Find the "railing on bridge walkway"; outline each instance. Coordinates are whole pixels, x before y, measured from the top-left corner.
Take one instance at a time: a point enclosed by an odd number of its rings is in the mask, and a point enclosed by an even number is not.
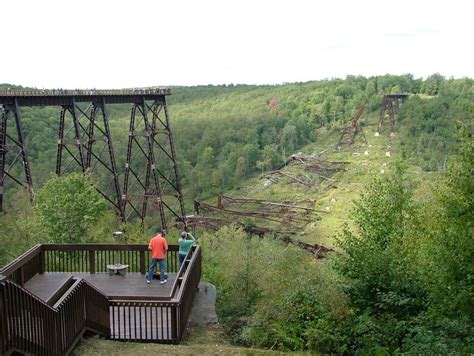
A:
[[[72,350],[87,329],[115,340],[146,341],[154,341],[164,343],[179,343],[183,335],[201,275],[201,252],[199,246],[193,246],[180,268],[178,258],[178,246],[171,244],[167,256],[169,273],[177,274],[167,296],[142,296],[138,299],[128,296],[110,296],[81,277],[68,278],[57,290],[61,292],[52,297],[48,303],[26,289],[25,284],[39,275],[78,274],[82,276],[100,274],[105,275],[107,264],[112,264],[118,261],[129,266],[130,274],[145,274],[148,268],[149,252],[146,245],[91,244],[37,245],[13,261],[0,271],[0,354],[7,354],[16,351],[41,355],[56,355],[67,354]]]
[[[20,97],[27,96],[32,96],[36,97],[41,96],[96,96],[125,95],[127,96],[132,95],[170,95],[170,89],[165,87],[150,87],[148,88],[118,89],[76,89],[13,89],[15,90],[7,89],[0,90],[0,97],[5,96],[11,97],[16,96]]]

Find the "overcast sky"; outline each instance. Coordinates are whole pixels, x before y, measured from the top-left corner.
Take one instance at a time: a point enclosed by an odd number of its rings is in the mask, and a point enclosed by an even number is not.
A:
[[[267,84],[314,80],[352,75],[412,74],[418,78],[438,72],[447,77],[474,77],[473,15],[474,1],[400,0],[395,1],[341,0],[214,0],[170,0],[164,1],[130,0],[126,1],[86,0],[3,0],[0,7],[3,44],[0,59],[0,82],[42,88],[115,88],[165,85],[228,84],[232,83]]]

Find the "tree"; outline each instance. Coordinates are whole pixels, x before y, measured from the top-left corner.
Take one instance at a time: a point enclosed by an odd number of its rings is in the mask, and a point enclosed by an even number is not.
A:
[[[106,209],[106,203],[91,183],[91,177],[73,173],[63,177],[53,176],[47,180],[43,187],[37,192],[34,202],[34,209],[38,228],[41,233],[48,237],[49,242],[58,243],[76,243],[87,239],[87,232],[98,220],[104,213]]]
[[[271,169],[278,164],[281,160],[281,159],[278,153],[278,147],[274,144],[269,144],[271,145],[266,145],[263,150],[262,156],[262,160],[264,163],[264,167],[268,169]]]
[[[296,148],[297,144],[297,131],[295,126],[288,123],[285,126],[282,130],[280,141],[280,144],[285,151],[286,152],[291,152]]]
[[[353,215],[360,234],[356,234],[346,228],[339,242],[345,253],[339,262],[339,269],[347,279],[347,294],[354,307],[379,315],[389,312],[395,315],[403,315],[410,314],[423,301],[418,299],[416,284],[410,281],[404,271],[404,262],[403,245],[405,236],[410,230],[415,212],[411,189],[407,187],[402,168],[397,168],[397,172],[387,180],[375,180],[357,202]]]
[[[423,92],[430,95],[437,95],[440,88],[440,87],[445,80],[445,78],[441,75],[439,73],[435,73],[428,77],[425,81],[422,86],[422,92]]]
[[[12,220],[12,215],[0,214],[0,266],[4,266],[9,262],[34,245],[41,242],[35,234],[31,234],[23,219],[17,215]]]
[[[357,349],[363,353],[389,352],[391,350],[399,350],[405,339],[413,333],[412,326],[422,312],[426,311],[427,299],[426,292],[422,287],[416,275],[407,270],[407,255],[405,245],[417,223],[418,209],[414,202],[411,189],[404,178],[403,171],[398,167],[396,174],[385,180],[375,180],[357,202],[353,216],[359,233],[352,232],[346,227],[339,242],[343,252],[338,261],[338,270],[344,278],[343,289],[348,299],[348,306],[354,313],[347,319],[351,348]]]
[[[471,138],[465,138],[458,157],[453,162],[443,184],[435,190],[434,201],[429,203],[430,209],[426,209],[424,217],[426,224],[424,236],[419,236],[417,240],[421,241],[415,261],[417,270],[422,271],[433,302],[433,307],[438,315],[443,314],[448,317],[463,318],[469,318],[471,324],[474,320],[474,247],[473,239],[474,235],[474,182],[472,178],[474,173],[474,146]]]

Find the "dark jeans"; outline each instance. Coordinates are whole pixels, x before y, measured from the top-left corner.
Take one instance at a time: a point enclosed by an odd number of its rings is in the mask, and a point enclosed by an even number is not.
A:
[[[151,281],[153,278],[153,276],[157,262],[159,264],[160,272],[160,281],[161,281],[165,280],[166,270],[166,259],[158,259],[152,258],[151,261],[149,270],[147,276],[147,280]]]
[[[184,261],[187,254],[181,254],[180,252],[179,257],[180,268],[183,263],[183,261]]]

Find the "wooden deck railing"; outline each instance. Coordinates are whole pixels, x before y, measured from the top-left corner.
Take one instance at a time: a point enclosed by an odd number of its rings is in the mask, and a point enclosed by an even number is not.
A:
[[[192,308],[193,299],[197,291],[201,276],[201,252],[199,246],[193,246],[186,257],[177,280],[178,280],[179,286],[177,298],[180,302],[180,307],[177,315],[178,319],[178,323],[177,325],[178,329],[177,333],[180,341],[185,331],[187,321]]]
[[[140,272],[143,274],[147,273],[150,259],[150,252],[147,245],[131,244],[48,244],[43,246],[44,256],[43,272],[77,272],[100,273],[108,271],[107,265],[118,263],[129,265],[128,272]],[[170,245],[167,254],[167,270],[171,273],[177,273],[179,266],[178,252],[179,248],[177,245]]]
[[[0,270],[0,274],[6,277],[21,286],[38,273],[40,272],[42,245],[37,245],[32,248],[14,260],[6,266]]]
[[[21,286],[38,273],[51,272],[79,272],[96,273],[107,272],[107,265],[118,263],[129,265],[129,272],[139,272],[143,274],[147,272],[150,260],[150,252],[147,245],[131,244],[45,244],[35,246],[0,270],[0,275],[3,275]],[[178,255],[179,247],[176,245],[169,245],[169,249],[167,253],[167,271],[171,273],[177,273],[179,270],[179,259]]]
[[[117,340],[153,340],[164,343],[179,343],[183,335],[201,275],[201,250],[199,246],[193,246],[180,268],[177,245],[170,245],[167,255],[168,272],[177,274],[169,300],[160,301],[155,298],[140,300],[122,300],[110,299],[85,281],[80,278],[60,290],[67,290],[52,307],[23,288],[24,284],[37,274],[48,272],[77,272],[98,273],[107,272],[107,264],[121,263],[128,264],[130,272],[146,273],[149,265],[150,255],[146,245],[91,244],[69,245],[52,244],[35,246],[0,270],[0,354],[7,354],[15,350],[41,355],[56,355],[68,353],[86,329],[90,330]]]
[[[0,351],[2,355],[16,351],[38,355],[63,355],[69,353],[83,334],[87,329],[106,336],[110,336],[110,326],[109,309],[107,297],[83,280],[79,279],[73,284],[59,301],[52,307],[12,281],[0,276],[0,306],[1,310],[0,333],[1,337],[0,346]]]
[[[179,270],[171,292],[172,298],[168,301],[136,300],[110,300],[111,314],[113,329],[111,332],[111,339],[132,341],[147,340],[152,340],[163,343],[179,343],[183,337],[187,321],[192,308],[192,304],[201,276],[201,250],[199,246],[193,246],[186,257],[185,261]]]

